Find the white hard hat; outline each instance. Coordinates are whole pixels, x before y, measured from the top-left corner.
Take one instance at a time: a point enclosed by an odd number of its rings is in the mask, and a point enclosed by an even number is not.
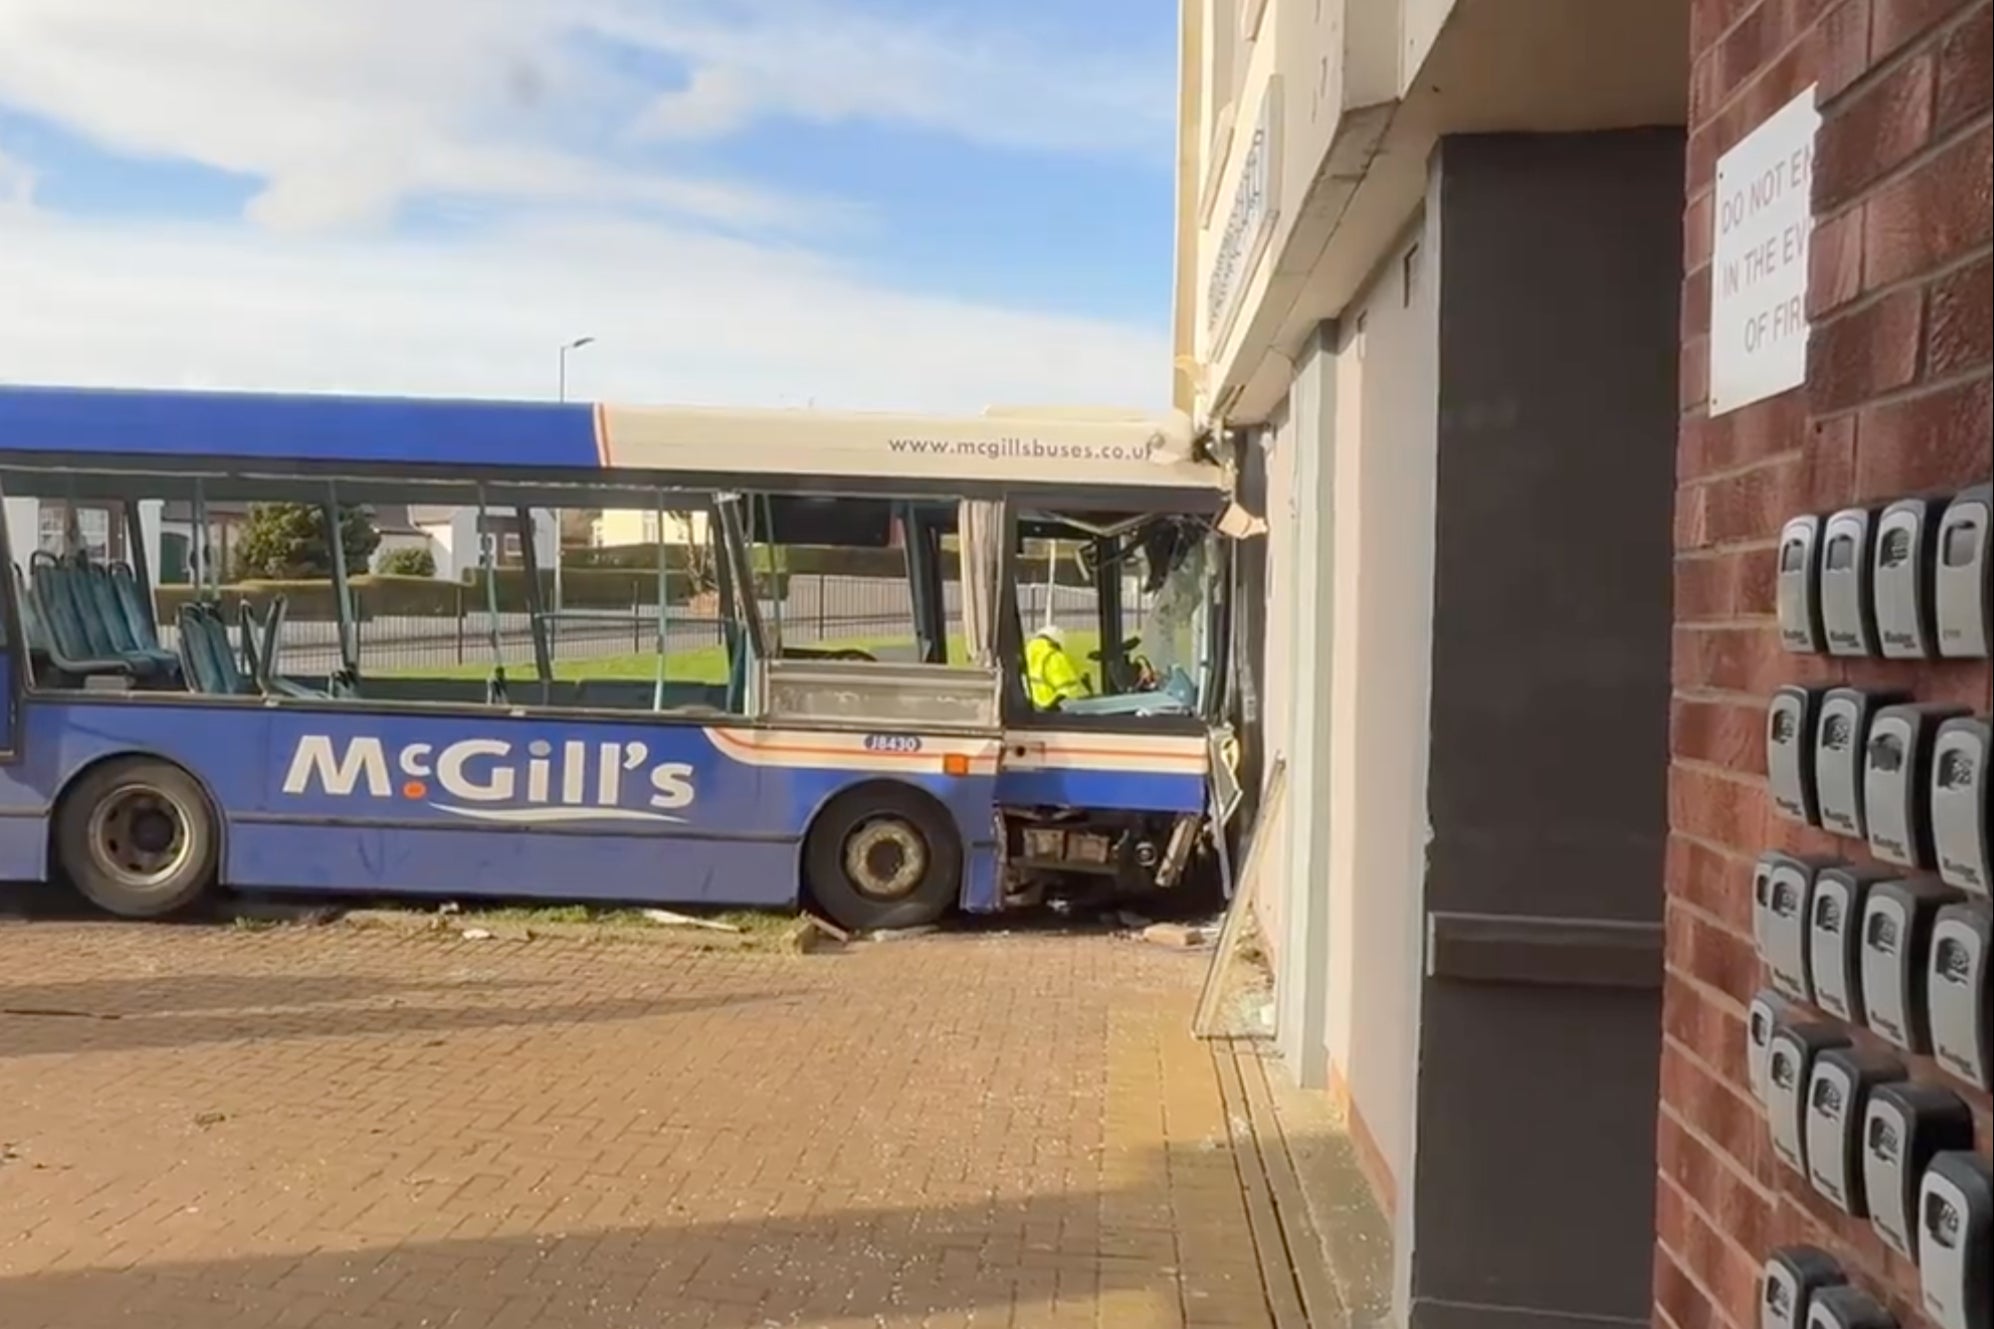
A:
[[[1044,638],[1057,647],[1064,649],[1066,642],[1063,630],[1055,624],[1047,624],[1038,629],[1035,635]]]

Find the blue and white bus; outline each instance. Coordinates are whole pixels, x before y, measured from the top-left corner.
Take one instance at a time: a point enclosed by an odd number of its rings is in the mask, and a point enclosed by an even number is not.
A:
[[[155,918],[185,908],[211,888],[815,908],[851,928],[909,927],[956,909],[985,913],[1091,887],[1118,893],[1180,883],[1213,855],[1226,785],[1230,474],[1177,420],[1040,414],[944,420],[876,415],[213,393],[0,388],[0,559],[10,566],[0,624],[0,880],[64,880],[114,915]],[[406,505],[478,515],[479,568],[461,579],[491,595],[489,669],[408,674],[377,666],[360,644],[348,558],[334,556],[318,663],[304,666],[281,596],[229,609],[207,514],[234,504],[303,504],[334,548],[346,513]],[[644,529],[706,540],[714,572],[716,645],[685,649],[660,549],[648,676],[553,657],[575,614],[545,605],[535,526],[550,509],[655,513]],[[903,646],[800,639],[781,576],[784,544],[898,548],[913,625]],[[1026,641],[1045,621],[1078,615],[1069,637],[1090,660],[1094,694],[1035,707],[1023,672]],[[517,534],[533,668],[508,674],[498,629],[496,528]],[[192,536],[191,585],[159,585],[168,513]]]

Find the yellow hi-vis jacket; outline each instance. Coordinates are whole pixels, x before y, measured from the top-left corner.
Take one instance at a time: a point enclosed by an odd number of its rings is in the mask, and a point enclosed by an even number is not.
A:
[[[1088,688],[1084,677],[1071,658],[1060,646],[1043,636],[1034,636],[1026,644],[1026,666],[1030,701],[1036,709],[1050,709],[1061,701],[1088,695]]]

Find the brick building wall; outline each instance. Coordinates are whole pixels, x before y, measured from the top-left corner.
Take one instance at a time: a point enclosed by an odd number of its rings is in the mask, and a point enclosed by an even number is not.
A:
[[[1984,0],[1692,0],[1681,390],[1666,983],[1656,1254],[1658,1325],[1755,1327],[1758,1272],[1769,1249],[1801,1241],[1823,1246],[1915,1326],[1916,1271],[1773,1159],[1762,1114],[1747,1087],[1744,1006],[1762,982],[1751,939],[1750,869],[1769,847],[1865,860],[1863,848],[1772,816],[1764,787],[1764,705],[1782,683],[1908,688],[1922,699],[1990,708],[1989,664],[1843,661],[1784,653],[1773,630],[1775,536],[1786,517],[1916,494],[1945,494],[1990,476],[1990,5]],[[1706,417],[1713,177],[1718,156],[1811,83],[1818,84],[1822,126],[1816,143],[1808,380],[1802,389],[1714,419]],[[1974,1103],[1981,1152],[1990,1148],[1990,1102],[1913,1058],[1915,1078],[1941,1081]]]

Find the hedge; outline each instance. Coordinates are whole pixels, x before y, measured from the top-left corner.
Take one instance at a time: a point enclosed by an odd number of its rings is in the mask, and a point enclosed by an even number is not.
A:
[[[562,577],[562,604],[569,609],[625,610],[655,603],[658,545],[636,545],[568,551]],[[486,608],[481,572],[468,569],[460,582],[379,574],[357,575],[350,580],[357,617],[457,617]],[[789,578],[817,576],[899,581],[907,575],[903,550],[794,546],[780,550],[786,571],[780,576],[764,573],[758,580],[766,597],[787,586]],[[287,617],[294,621],[329,622],[337,619],[331,582],[321,579],[305,581],[252,581],[221,586],[221,597],[228,606],[245,599],[260,608],[278,593],[287,598]],[[664,545],[667,559],[667,603],[683,606],[696,590],[692,576],[684,570],[685,547]],[[500,568],[496,574],[499,608],[506,613],[526,612],[525,573],[521,568]],[[199,597],[196,587],[164,584],[155,590],[162,621],[172,621],[181,606]],[[1020,583],[1043,584],[1047,572],[1044,558],[1020,558],[1015,569]],[[1065,587],[1088,584],[1074,559],[1066,555],[1057,564],[1057,581]],[[944,549],[941,556],[943,578],[954,581],[960,575],[956,553]],[[553,604],[553,573],[540,570],[542,605]]]
[[[350,579],[355,615],[362,621],[380,617],[456,617],[485,610],[487,602],[482,578],[472,572],[461,582],[370,574]],[[572,609],[624,610],[654,604],[657,593],[655,572],[568,568],[562,576],[562,606]],[[333,585],[327,580],[302,581],[254,581],[221,586],[220,597],[228,607],[245,600],[260,608],[280,593],[287,599],[287,618],[292,621],[327,622],[338,620]],[[517,568],[497,570],[496,585],[500,612],[519,613],[527,611],[525,572]],[[173,621],[181,606],[200,597],[197,588],[184,585],[159,586],[155,591],[161,621]],[[682,606],[696,589],[685,573],[668,572],[667,603]],[[552,573],[544,570],[540,574],[543,607],[553,606]],[[765,592],[775,588],[765,582]]]
[[[901,579],[906,575],[905,553],[898,548],[811,546],[786,546],[777,551],[781,568],[789,574]],[[577,569],[655,570],[659,548],[664,548],[668,568],[686,568],[690,552],[684,545],[637,544],[570,550],[562,555],[570,578]],[[1045,555],[1029,551],[1017,560],[1019,579],[1040,584],[1045,580]],[[1058,582],[1073,587],[1087,584],[1071,553],[1070,543],[1058,563]],[[944,579],[959,580],[959,559],[955,550],[943,549],[940,560]],[[766,545],[755,549],[758,565],[766,570],[772,551]]]

